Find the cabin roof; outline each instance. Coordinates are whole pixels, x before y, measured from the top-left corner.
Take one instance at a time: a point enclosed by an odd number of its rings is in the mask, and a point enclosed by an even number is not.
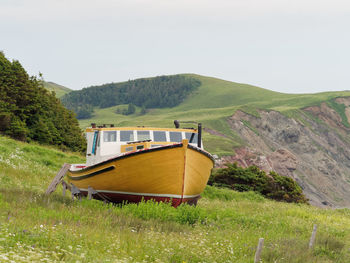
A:
[[[97,130],[100,131],[109,131],[128,130],[143,130],[162,131],[181,132],[189,132],[196,133],[198,132],[197,129],[191,128],[164,128],[146,127],[139,127],[135,126],[137,127],[112,127],[98,128],[94,128],[88,127],[90,128],[86,128],[86,132],[92,132]]]

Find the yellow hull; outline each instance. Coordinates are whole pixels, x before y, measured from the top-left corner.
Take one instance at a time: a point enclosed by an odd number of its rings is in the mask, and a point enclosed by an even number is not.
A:
[[[210,172],[213,167],[214,163],[212,156],[208,153],[195,147],[188,145],[187,139],[182,142],[178,144],[168,145],[157,148],[147,149],[126,154],[80,170],[68,172],[68,181],[78,188],[85,194],[89,186],[108,199],[113,202],[120,202],[124,201],[137,202],[143,199],[154,199],[158,201],[165,201],[172,200],[174,207],[183,202],[191,202],[195,203],[204,189],[210,176]]]

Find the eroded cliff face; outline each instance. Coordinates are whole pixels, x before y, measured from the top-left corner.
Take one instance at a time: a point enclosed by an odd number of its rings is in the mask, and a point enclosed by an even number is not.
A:
[[[266,171],[274,170],[281,175],[292,177],[297,181],[312,204],[317,206],[350,207],[350,129],[344,126],[341,118],[337,112],[323,102],[321,105],[306,108],[301,111],[297,119],[289,118],[276,111],[260,111],[258,117],[239,111],[228,119],[229,124],[242,138],[246,142],[246,146],[236,150],[236,155],[222,157],[218,164],[222,165],[226,162],[236,162],[245,167],[253,164]],[[350,98],[339,98],[335,101],[346,106],[345,111],[350,121]]]

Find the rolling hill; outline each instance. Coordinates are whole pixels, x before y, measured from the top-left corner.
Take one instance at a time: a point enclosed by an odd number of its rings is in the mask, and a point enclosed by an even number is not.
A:
[[[231,116],[237,109],[241,109],[249,113],[256,114],[258,109],[275,110],[287,114],[291,111],[301,109],[308,106],[316,105],[324,101],[328,101],[337,97],[350,96],[350,91],[336,92],[326,92],[314,94],[284,94],[249,85],[232,82],[214,78],[191,74],[183,74],[199,80],[201,83],[200,87],[191,94],[179,105],[171,108],[155,109],[150,109],[146,115],[140,115],[138,111],[134,115],[126,116],[115,113],[116,109],[124,105],[119,105],[101,109],[96,106],[94,115],[91,119],[79,120],[82,127],[88,126],[91,122],[102,123],[113,123],[123,125],[171,125],[173,119],[201,121],[205,123],[208,127],[215,128],[210,124],[218,119]]]
[[[172,126],[173,120],[177,119],[185,121],[191,120],[203,123],[204,127],[217,131],[226,136],[218,136],[214,133],[205,135],[207,146],[209,151],[219,155],[231,155],[235,148],[244,144],[235,131],[230,128],[226,120],[231,116],[239,109],[251,114],[257,115],[259,109],[268,110],[274,110],[288,116],[295,114],[300,110],[308,106],[317,105],[325,101],[330,101],[337,97],[350,96],[350,91],[336,92],[328,92],[313,94],[284,94],[245,84],[237,83],[214,78],[191,74],[184,74],[186,76],[198,79],[201,83],[200,87],[191,94],[179,105],[171,108],[155,109],[148,110],[147,114],[140,114],[141,109],[139,107],[135,114],[126,116],[121,114],[116,113],[118,108],[124,108],[128,105],[119,105],[102,109],[98,107],[94,107],[94,113],[93,118],[78,120],[82,128],[87,127],[92,123],[112,123],[122,126],[135,125],[158,126]],[[225,139],[225,143],[221,142]]]
[[[302,187],[304,192],[312,204],[322,206],[341,207],[350,207],[350,150],[350,106],[350,91],[328,92],[312,94],[285,94],[271,91],[250,85],[232,82],[214,78],[191,74],[183,75],[200,81],[201,85],[190,94],[177,106],[170,108],[159,108],[147,109],[146,114],[142,114],[139,106],[135,113],[130,115],[117,114],[128,105],[118,105],[102,109],[95,106],[93,118],[79,121],[82,128],[89,126],[92,122],[100,124],[107,123],[113,123],[120,126],[138,125],[171,127],[174,120],[193,121],[202,122],[205,129],[204,138],[204,145],[208,151],[219,156],[217,165],[221,166],[226,162],[237,162],[243,166],[255,165],[267,171],[274,170],[280,174],[294,178]]]
[[[53,82],[45,82],[44,80],[44,87],[50,91],[54,91],[56,93],[56,97],[59,98],[68,93],[72,91],[72,90],[68,88],[61,85],[57,84]]]

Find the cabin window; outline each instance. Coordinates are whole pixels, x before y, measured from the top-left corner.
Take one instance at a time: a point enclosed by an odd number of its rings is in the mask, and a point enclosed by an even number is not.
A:
[[[103,141],[106,142],[116,142],[117,138],[117,135],[116,131],[104,131],[103,136]]]
[[[192,139],[191,143],[193,143],[197,144],[198,140],[198,134],[196,133],[191,133],[187,132],[185,133],[186,139],[190,140],[189,141],[190,143],[191,137]],[[193,139],[192,136],[192,134],[193,135]]]
[[[144,145],[140,145],[136,146],[136,149],[139,150],[144,148]]]
[[[170,136],[170,141],[173,142],[181,142],[182,140],[182,136],[181,132],[169,132]]]
[[[137,131],[137,140],[139,141],[150,140],[150,131]]]
[[[96,154],[96,150],[97,146],[96,147],[98,135],[98,131],[96,131],[95,130],[93,139],[92,152],[94,154]]]
[[[166,135],[165,131],[153,131],[154,141],[160,142],[164,142],[168,141],[166,139]]]
[[[134,136],[133,131],[120,131],[120,141],[124,142],[127,141],[134,141]]]
[[[130,147],[126,147],[125,150],[127,152],[135,150],[134,149],[134,147],[132,146],[128,146]]]

